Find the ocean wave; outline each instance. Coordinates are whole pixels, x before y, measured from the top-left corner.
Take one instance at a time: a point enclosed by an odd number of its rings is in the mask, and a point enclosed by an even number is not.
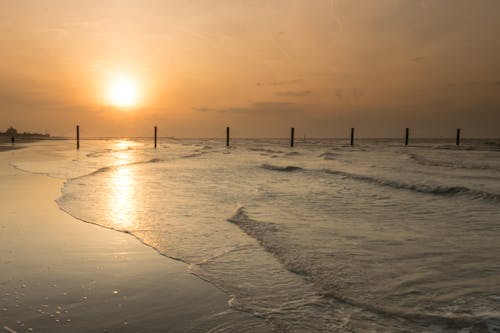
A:
[[[415,191],[419,193],[446,196],[464,196],[474,200],[483,200],[498,203],[500,203],[500,194],[470,188],[463,186],[450,186],[435,184],[426,184],[408,183],[398,180],[385,179],[367,175],[356,174],[343,171],[327,169],[317,170],[307,170],[297,166],[280,166],[269,164],[262,164],[260,168],[273,171],[286,172],[309,171],[313,172],[318,171],[340,176],[346,178],[381,186],[390,187],[396,189]]]
[[[92,153],[88,153],[87,152],[86,157],[97,158],[102,156],[104,154],[101,152],[90,152]]]
[[[27,167],[25,167],[19,164],[21,162],[10,162],[9,165],[13,168],[22,172],[24,172],[32,174],[46,176],[51,178],[60,179],[65,179],[67,178],[63,175],[58,174],[54,172],[42,171],[36,171],[31,169]]]
[[[289,172],[299,171],[304,170],[303,168],[296,166],[288,166],[282,167],[284,166],[278,166],[266,163],[261,165],[261,168],[268,170],[274,171]]]
[[[321,154],[320,153],[319,157],[323,157],[323,159],[328,160],[335,160],[338,155],[338,154],[333,153],[329,152],[326,152]]]
[[[248,234],[254,236],[260,235],[264,235],[268,232],[274,232],[279,229],[277,225],[273,223],[267,222],[262,222],[254,220],[249,218],[245,210],[244,206],[240,206],[230,218],[228,218],[228,221],[233,223],[237,225],[244,231]]]
[[[186,159],[199,157],[208,154],[218,153],[222,152],[223,154],[228,153],[229,153],[229,151],[225,146],[223,150],[219,149],[216,149],[211,146],[203,146],[202,148],[196,149],[190,153],[185,155],[180,156],[181,159]],[[229,147],[230,149],[234,149],[233,147]]]
[[[101,173],[106,172],[117,169],[117,168],[136,165],[142,164],[155,163],[163,162],[164,160],[158,158],[154,158],[146,161],[139,161],[127,163],[118,164],[109,166],[106,166],[98,169],[90,173],[83,175],[78,176],[70,179],[77,179]]]
[[[396,180],[391,180],[364,175],[354,174],[342,171],[324,169],[323,171],[327,173],[341,176],[350,179],[361,181],[372,184],[400,189],[409,190],[421,193],[446,196],[466,196],[475,200],[485,200],[500,203],[500,194],[487,192],[485,191],[473,189],[462,186],[450,186],[431,184],[419,184],[407,183]]]
[[[317,270],[306,257],[295,255],[299,251],[293,246],[286,243],[280,234],[281,228],[272,222],[264,222],[256,220],[250,217],[243,206],[238,208],[228,221],[236,225],[248,235],[256,240],[265,250],[273,255],[289,271],[303,277],[317,286],[321,296],[326,301],[330,300],[334,304],[344,304],[384,318],[397,318],[415,323],[422,322],[446,328],[450,327],[464,329],[470,328],[473,330],[494,327],[500,322],[500,317],[497,313],[475,314],[453,313],[449,312],[445,313],[433,311],[423,311],[386,306],[361,300],[344,295],[326,286],[321,276],[317,277]]]
[[[499,143],[492,141],[488,141],[473,145],[436,145],[432,147],[435,149],[453,150],[464,151],[500,151],[500,143]]]
[[[500,171],[500,168],[496,168],[490,165],[482,164],[484,165],[476,164],[466,164],[459,162],[441,161],[431,160],[419,155],[413,153],[409,153],[408,156],[418,164],[425,166],[435,166],[439,167],[458,168],[462,169],[481,170],[493,170]]]
[[[208,153],[208,151],[203,151],[205,152],[197,152],[190,154],[182,156],[181,158],[185,159],[190,158],[194,158],[202,156]]]
[[[265,148],[248,148],[249,151],[261,152],[265,153],[274,154],[279,154],[283,153],[282,151],[278,150],[269,149]]]

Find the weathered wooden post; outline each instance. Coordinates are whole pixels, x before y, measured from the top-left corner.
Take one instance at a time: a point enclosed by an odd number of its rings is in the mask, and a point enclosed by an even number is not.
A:
[[[405,146],[408,146],[409,140],[409,128],[406,128],[405,137]]]
[[[350,141],[350,145],[353,146],[354,144],[354,128],[351,128]]]
[[[291,131],[290,146],[290,147],[294,147],[294,129],[292,126]]]
[[[226,127],[226,147],[229,147],[230,145],[230,127]]]
[[[456,145],[459,146],[460,144],[460,130],[461,132],[460,128],[457,128],[456,137]]]
[[[76,135],[77,145],[77,149],[80,149],[80,136],[79,125],[76,125]]]
[[[154,147],[156,150],[157,146],[157,126],[154,126]]]

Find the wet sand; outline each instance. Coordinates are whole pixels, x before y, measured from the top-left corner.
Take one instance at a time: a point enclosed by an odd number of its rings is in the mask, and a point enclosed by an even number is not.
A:
[[[60,210],[54,200],[59,196],[62,180],[21,172],[8,165],[14,154],[25,153],[24,149],[0,153],[0,293],[0,331],[13,332],[194,332],[207,331],[220,324],[220,317],[241,315],[230,310],[227,304],[228,296],[215,287],[190,274],[186,264],[162,256],[152,249],[143,245],[132,236],[78,221]]]
[[[11,143],[11,138],[6,136],[0,136],[0,152],[2,152],[19,149],[28,147],[30,143],[42,140],[48,140],[45,138],[41,139],[36,137],[19,137],[14,140],[16,140],[14,144]]]
[[[6,145],[1,145],[0,143],[0,152],[2,152],[18,149],[22,148],[22,146],[16,145],[18,146]]]

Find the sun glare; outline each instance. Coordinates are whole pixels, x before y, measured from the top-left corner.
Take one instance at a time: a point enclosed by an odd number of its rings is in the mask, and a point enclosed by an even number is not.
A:
[[[138,100],[138,89],[136,83],[132,79],[125,77],[118,77],[110,82],[108,93],[108,99],[111,104],[118,107],[124,108],[131,107],[137,104]]]

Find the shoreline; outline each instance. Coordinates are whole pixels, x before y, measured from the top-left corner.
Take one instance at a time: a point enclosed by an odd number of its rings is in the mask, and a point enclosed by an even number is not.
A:
[[[27,151],[11,150],[0,154],[0,180],[2,184],[0,207],[0,319],[0,330],[19,332],[104,332],[109,331],[132,332],[198,332],[209,331],[219,325],[248,315],[230,309],[228,305],[229,296],[216,287],[190,273],[186,264],[161,255],[129,234],[118,232],[76,219],[59,209],[55,200],[59,195],[63,180],[28,173],[15,169],[8,164],[13,156]]]
[[[46,140],[50,140],[50,138],[30,137],[16,137],[13,145],[11,141],[10,137],[0,136],[0,152],[4,152],[9,151],[21,149],[29,147],[29,143],[37,142],[39,141]]]

